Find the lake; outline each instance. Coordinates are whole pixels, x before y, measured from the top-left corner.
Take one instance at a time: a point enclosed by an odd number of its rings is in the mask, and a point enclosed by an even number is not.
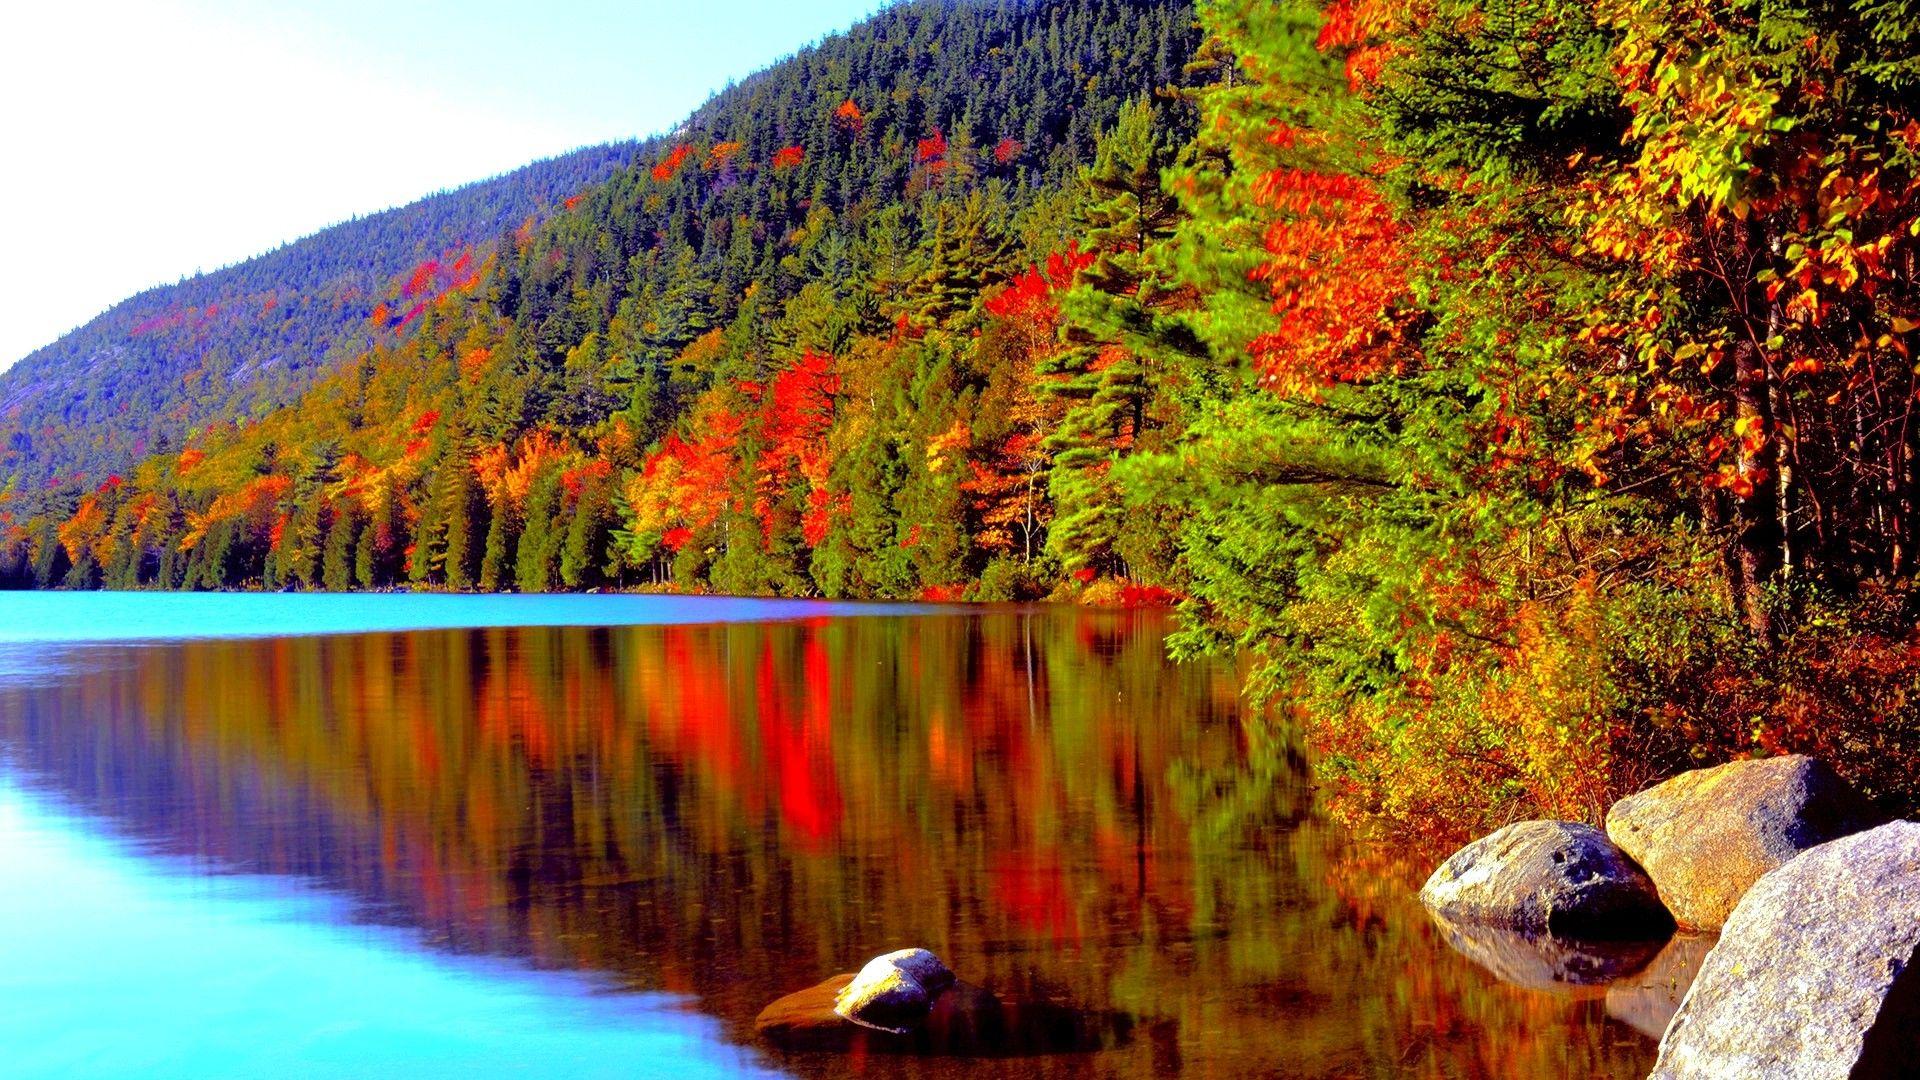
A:
[[[941,1077],[1376,1076],[1642,1076],[1685,977],[1688,941],[1620,957],[1443,931],[1412,897],[1427,864],[1349,840],[1317,815],[1305,757],[1287,738],[1243,717],[1231,666],[1167,662],[1163,613],[621,597],[235,596],[0,593],[0,1073],[33,1077],[898,1075],[902,1060],[772,1051],[755,1037],[753,1018],[768,1001],[904,945],[931,947],[965,978],[1007,995],[1126,1018],[1102,1049],[1016,1058],[914,1059],[913,1074]]]

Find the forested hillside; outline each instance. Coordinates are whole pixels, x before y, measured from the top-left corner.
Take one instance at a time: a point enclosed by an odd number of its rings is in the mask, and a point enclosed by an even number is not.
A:
[[[1661,0],[1422,5],[1383,0],[1203,0],[1196,30],[1184,4],[1061,0],[1018,4],[909,3],[747,82],[580,202],[463,274],[428,266],[370,318],[403,323],[289,409],[220,428],[90,488],[11,496],[0,576],[42,586],[538,589],[654,586],[800,595],[1182,601],[1185,649],[1237,649],[1250,659],[1250,692],[1311,730],[1334,805],[1363,819],[1458,833],[1526,815],[1587,819],[1650,776],[1694,763],[1791,749],[1820,753],[1886,805],[1920,804],[1920,644],[1915,625],[1920,208],[1919,13],[1902,0],[1675,8]]]
[[[905,3],[720,95],[629,168],[486,253],[431,256],[362,304],[366,347],[290,408],[203,426],[189,443],[95,484],[13,495],[12,578],[73,585],[546,588],[665,583],[732,591],[894,595],[960,589],[993,563],[993,592],[1033,591],[1045,545],[1047,427],[1104,378],[1090,350],[1055,348],[1056,294],[1087,264],[1099,230],[1128,230],[1133,188],[1157,189],[1157,172],[1191,129],[1192,107],[1162,92],[1181,83],[1199,36],[1186,4],[1062,0],[1019,4]],[[1035,370],[1062,363],[1062,393],[1039,394]],[[1128,424],[1147,424],[1132,397]]]
[[[384,327],[368,318],[396,277],[427,260],[466,265],[484,257],[498,237],[549,213],[633,159],[640,147],[630,143],[585,149],[333,227],[240,264],[138,294],[0,373],[0,486],[29,490],[60,482],[95,483],[150,453],[179,449],[188,434],[211,422],[251,420],[291,401],[332,364],[360,353],[382,338]]]

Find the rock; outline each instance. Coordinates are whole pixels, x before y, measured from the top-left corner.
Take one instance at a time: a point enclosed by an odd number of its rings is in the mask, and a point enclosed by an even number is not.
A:
[[[932,1056],[994,1056],[1099,1050],[1126,1042],[1133,1020],[1124,1014],[1080,1010],[1049,1002],[1005,1002],[992,992],[961,980],[952,982],[917,1026],[902,1034],[856,1024],[835,1012],[835,1001],[857,976],[844,973],[774,1001],[761,1011],[754,1024],[758,1033],[774,1046],[787,1051],[862,1052]]]
[[[852,973],[833,976],[814,986],[784,996],[767,1005],[755,1018],[756,1031],[775,1045],[790,1049],[847,1049],[870,1030],[854,1024],[833,1011],[838,994],[856,977]]]
[[[755,1022],[756,1030],[771,1042],[785,1049],[848,1051],[858,1047],[891,1052],[946,1054],[979,1053],[997,1042],[1002,1030],[1001,1003],[993,993],[963,981],[951,981],[913,1030],[893,1031],[852,1021],[836,1011],[836,1002],[858,975],[842,974],[774,1001],[761,1011]]]
[[[929,993],[937,997],[957,982],[955,975],[936,955],[925,949],[909,948],[890,953],[870,961],[862,971],[862,976],[882,963],[889,964],[908,974]]]
[[[1563,938],[1479,924],[1456,923],[1436,913],[1431,916],[1452,948],[1505,983],[1525,988],[1577,996],[1600,996],[1607,984],[1643,969],[1662,949],[1661,939],[1623,940]]]
[[[1607,1014],[1655,1040],[1661,1038],[1716,940],[1716,935],[1681,933],[1671,938],[1657,956],[1641,970],[1608,986],[1605,1001]]]
[[[899,1034],[910,1030],[926,1018],[936,1001],[954,982],[954,975],[938,957],[924,949],[906,949],[883,955],[868,962],[840,992],[834,1004],[834,1012],[857,1024]]]
[[[1652,1076],[1666,1079],[1763,1077],[1799,1080],[1920,1076],[1920,976],[1913,963],[1920,940],[1920,823],[1901,821],[1819,845],[1759,879],[1738,903],[1666,1032]]]
[[[1736,762],[1686,773],[1615,803],[1606,817],[1607,835],[1651,876],[1665,905],[1683,928],[1718,929],[1753,882],[1806,849],[1874,824],[1869,807],[1835,772],[1813,758],[1795,756]]]
[[[1420,898],[1431,910],[1454,923],[1489,925],[1527,933],[1587,937],[1656,937],[1673,927],[1649,877],[1596,828],[1576,822],[1530,821],[1509,825],[1460,849],[1436,869],[1420,891]]]

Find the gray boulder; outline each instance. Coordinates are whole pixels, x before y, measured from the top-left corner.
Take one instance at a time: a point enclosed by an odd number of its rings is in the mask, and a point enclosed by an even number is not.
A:
[[[1761,878],[1739,902],[1666,1031],[1652,1076],[1661,1080],[1764,1077],[1786,1080],[1867,1079],[1920,1076],[1920,975],[1912,966],[1920,936],[1920,824],[1902,821],[1817,846]]]
[[[1583,937],[1641,937],[1662,935],[1673,926],[1648,876],[1596,828],[1579,823],[1541,820],[1511,824],[1461,848],[1434,871],[1419,893],[1428,908],[1452,923],[1482,924],[1532,934]]]
[[[1754,881],[1808,848],[1873,825],[1870,807],[1825,764],[1804,756],[1795,756],[1735,762],[1683,774],[1618,802],[1609,811],[1606,822],[1608,837],[1644,868],[1656,884],[1661,898],[1682,928],[1718,929]]]
[[[925,949],[905,949],[886,954],[869,961],[837,995],[833,1010],[840,1016],[860,1025],[898,1034],[909,1031],[927,1017],[936,1001],[954,982],[954,975],[938,957]]]

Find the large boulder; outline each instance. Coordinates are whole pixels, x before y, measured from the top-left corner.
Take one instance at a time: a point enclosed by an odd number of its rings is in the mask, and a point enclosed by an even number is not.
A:
[[[1664,1080],[1764,1077],[1788,1080],[1867,1079],[1920,1076],[1920,974],[1913,966],[1920,939],[1920,823],[1900,821],[1817,846],[1761,878],[1739,902],[1666,1031],[1652,1076]]]
[[[938,957],[925,949],[904,949],[877,957],[867,963],[839,993],[834,1004],[834,1012],[859,1025],[899,1034],[910,1030],[926,1018],[939,998],[955,981],[954,975]]]
[[[1759,760],[1741,761],[1686,773],[1615,803],[1606,817],[1607,835],[1650,874],[1664,902],[1682,928],[1718,929],[1746,891],[1760,877],[1806,849],[1874,824],[1870,808],[1838,775],[1820,761],[1797,755]]]
[[[1673,926],[1649,877],[1596,828],[1579,823],[1539,820],[1511,824],[1461,848],[1434,871],[1419,893],[1428,908],[1452,923],[1489,925],[1524,933],[1590,937],[1640,937],[1662,935]]]

